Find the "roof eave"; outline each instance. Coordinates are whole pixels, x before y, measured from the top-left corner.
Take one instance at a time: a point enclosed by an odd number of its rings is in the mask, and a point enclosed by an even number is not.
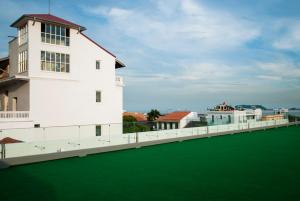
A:
[[[74,24],[74,25],[67,24],[59,22],[57,22],[49,20],[41,19],[37,17],[32,17],[27,15],[23,15],[14,22],[9,26],[11,27],[13,27],[17,28],[21,26],[20,24],[19,26],[20,22],[24,21],[33,20],[40,22],[44,22],[53,23],[66,26],[67,27],[77,29],[80,31],[85,31],[86,29],[85,27],[78,25],[78,26]]]
[[[123,68],[127,66],[122,62],[120,60],[116,59],[116,61],[115,68],[118,69],[119,68]]]

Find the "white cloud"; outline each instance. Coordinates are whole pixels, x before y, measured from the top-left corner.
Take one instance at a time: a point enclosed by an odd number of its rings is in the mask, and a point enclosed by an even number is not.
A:
[[[261,75],[257,76],[257,77],[264,80],[270,80],[279,81],[283,79],[279,76],[265,75]]]
[[[278,38],[277,37],[273,43],[273,47],[278,48],[276,49],[291,50],[299,51],[300,49],[300,20],[279,20],[279,21],[275,23],[275,30],[279,32],[283,32]]]
[[[270,63],[258,63],[258,66],[260,70],[262,70],[270,76],[292,78],[300,78],[300,69],[298,65],[292,62],[286,61],[276,61],[278,62]]]
[[[260,28],[251,22],[223,11],[215,11],[191,0],[184,0],[170,1],[159,1],[155,4],[156,9],[151,8],[151,15],[147,10],[135,9],[126,9],[114,7],[110,8],[98,6],[98,7],[85,10],[93,14],[97,14],[106,17],[109,23],[108,29],[124,34],[151,48],[169,51],[189,51],[215,49],[226,49],[240,46],[249,41],[257,37],[260,33]],[[174,12],[166,7],[169,2]]]

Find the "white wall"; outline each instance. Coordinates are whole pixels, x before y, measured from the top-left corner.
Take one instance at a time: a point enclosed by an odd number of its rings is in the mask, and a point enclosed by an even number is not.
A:
[[[196,112],[190,112],[189,114],[180,120],[179,124],[179,128],[184,128],[188,123],[192,121],[196,121],[199,120],[198,115]]]

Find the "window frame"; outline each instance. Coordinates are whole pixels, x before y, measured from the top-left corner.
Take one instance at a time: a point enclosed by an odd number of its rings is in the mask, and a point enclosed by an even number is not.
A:
[[[56,52],[52,52],[43,50],[41,50],[41,55],[40,60],[41,64],[40,65],[40,69],[43,71],[51,72],[66,73],[70,73],[70,55],[68,54]],[[62,61],[62,57],[64,58]]]
[[[95,133],[96,137],[100,137],[102,134],[102,127],[99,123],[99,125],[95,125]]]
[[[96,60],[96,70],[100,70],[101,68],[101,60]]]
[[[102,101],[102,91],[100,90],[96,90],[96,103],[101,103]],[[98,96],[99,93],[99,98]]]
[[[19,52],[18,57],[18,73],[23,73],[28,71],[28,51],[26,50]]]
[[[28,24],[25,25],[21,28],[19,28],[18,33],[19,38],[18,36],[19,47],[20,46],[27,43],[28,41]]]
[[[58,25],[56,25],[48,23],[41,23],[41,42],[43,43],[55,45],[62,45],[68,47],[70,46],[70,28]]]

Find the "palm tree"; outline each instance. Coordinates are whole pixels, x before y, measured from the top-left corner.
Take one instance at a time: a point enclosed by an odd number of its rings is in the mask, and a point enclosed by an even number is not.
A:
[[[147,120],[150,121],[154,121],[160,116],[161,116],[160,112],[156,109],[152,109],[148,114],[147,112]]]

